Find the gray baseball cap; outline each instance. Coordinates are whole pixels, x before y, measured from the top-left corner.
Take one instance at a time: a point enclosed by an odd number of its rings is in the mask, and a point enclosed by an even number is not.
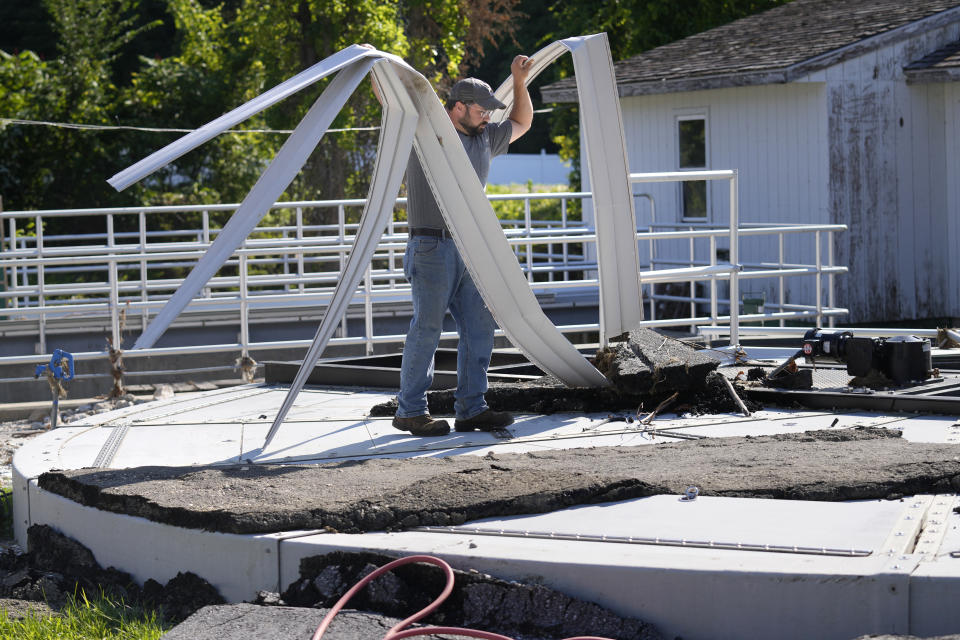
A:
[[[475,103],[488,110],[503,109],[506,105],[499,100],[494,96],[490,85],[476,78],[466,78],[454,84],[449,94],[449,99],[462,102],[466,104]]]

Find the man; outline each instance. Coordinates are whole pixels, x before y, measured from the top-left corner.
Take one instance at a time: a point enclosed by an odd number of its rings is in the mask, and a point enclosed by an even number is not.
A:
[[[404,260],[405,276],[412,286],[413,316],[403,351],[398,409],[392,426],[419,436],[441,436],[450,433],[447,421],[433,419],[428,413],[426,393],[433,381],[433,364],[445,313],[449,309],[456,323],[459,336],[457,367],[458,385],[455,393],[456,431],[489,430],[505,427],[513,422],[511,414],[490,410],[484,398],[496,324],[465,267],[445,224],[416,154],[412,152],[407,169],[409,239]],[[493,110],[505,108],[504,104],[495,98],[488,84],[475,78],[462,79],[452,87],[445,107],[481,183],[486,184],[491,158],[506,153],[509,144],[530,130],[533,114],[532,102],[525,85],[533,60],[521,55],[513,60],[511,68],[515,102],[508,119],[496,125],[488,122]]]

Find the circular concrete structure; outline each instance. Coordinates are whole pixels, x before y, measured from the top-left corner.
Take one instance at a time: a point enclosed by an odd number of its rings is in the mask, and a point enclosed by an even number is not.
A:
[[[237,535],[185,528],[85,506],[39,487],[38,476],[52,469],[138,469],[148,466],[239,465],[258,449],[287,388],[251,385],[224,390],[182,395],[95,416],[39,436],[20,449],[14,460],[16,537],[24,545],[28,526],[46,523],[90,548],[101,565],[122,568],[141,582],[151,577],[162,582],[187,569],[208,580],[230,601],[252,600],[258,590],[280,591],[297,579],[300,559],[334,550],[369,550],[393,554],[430,553],[462,569],[476,569],[504,579],[534,580],[623,614],[651,622],[667,636],[725,638],[849,638],[868,633],[936,635],[960,630],[960,614],[954,606],[960,593],[960,516],[952,512],[960,503],[953,492],[886,501],[828,502],[709,497],[685,500],[680,493],[575,507],[536,515],[520,515],[400,532],[339,533],[316,529]],[[501,456],[576,448],[655,446],[695,436],[736,437],[868,426],[902,429],[905,440],[956,446],[960,433],[956,417],[772,410],[744,416],[659,417],[656,438],[634,425],[608,421],[605,415],[521,415],[505,434],[453,433],[443,438],[418,439],[393,429],[388,419],[369,419],[369,408],[389,398],[388,392],[317,388],[304,390],[272,445],[255,459],[257,464],[301,464],[380,458]],[[673,429],[679,438],[663,437]]]

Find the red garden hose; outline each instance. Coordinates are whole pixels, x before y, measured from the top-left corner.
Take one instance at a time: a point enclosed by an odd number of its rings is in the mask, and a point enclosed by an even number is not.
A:
[[[353,596],[367,584],[381,575],[403,565],[418,562],[423,562],[441,567],[446,576],[446,584],[440,595],[429,605],[413,615],[400,622],[389,630],[382,640],[396,640],[416,636],[436,634],[450,634],[490,640],[514,640],[506,636],[490,632],[456,627],[425,627],[409,629],[404,628],[432,613],[451,594],[454,584],[454,576],[451,567],[444,560],[428,555],[414,555],[395,560],[383,566],[366,576],[347,591],[328,612],[314,633],[312,640],[320,640],[329,626],[332,620]],[[578,636],[563,640],[610,640],[612,639],[592,636]]]

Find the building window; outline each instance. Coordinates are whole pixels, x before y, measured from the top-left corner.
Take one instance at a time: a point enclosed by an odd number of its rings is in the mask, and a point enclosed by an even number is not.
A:
[[[677,127],[679,158],[678,169],[707,169],[706,130],[706,118],[702,116],[682,116],[677,119]],[[689,181],[680,183],[680,196],[681,218],[691,220],[706,220],[708,209],[708,190],[706,181]]]

